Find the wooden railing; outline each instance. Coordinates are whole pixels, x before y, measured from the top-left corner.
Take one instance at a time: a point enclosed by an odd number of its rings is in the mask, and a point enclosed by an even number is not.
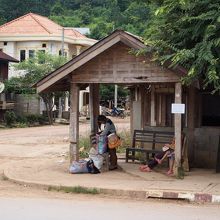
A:
[[[15,103],[14,102],[0,101],[0,109],[3,110],[7,110],[14,109],[15,105]]]

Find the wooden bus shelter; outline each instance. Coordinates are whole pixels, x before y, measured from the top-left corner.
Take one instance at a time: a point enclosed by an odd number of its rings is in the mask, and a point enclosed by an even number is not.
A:
[[[148,126],[153,127],[162,126],[165,130],[168,126],[174,128],[176,141],[175,158],[177,167],[181,167],[181,137],[182,123],[187,126],[188,130],[189,144],[193,141],[194,122],[195,94],[195,87],[190,87],[187,91],[187,102],[191,109],[183,119],[182,114],[171,114],[171,103],[182,103],[184,90],[180,82],[180,78],[185,74],[185,70],[180,68],[170,69],[162,66],[155,62],[151,62],[151,55],[136,56],[130,51],[141,49],[146,49],[146,46],[140,38],[129,33],[120,30],[116,30],[111,34],[98,42],[64,65],[39,81],[36,85],[38,93],[53,91],[70,91],[70,161],[78,160],[79,153],[79,149],[78,145],[79,141],[79,91],[89,85],[90,95],[89,94],[91,127],[91,134],[97,133],[97,125],[96,120],[99,113],[99,84],[116,84],[125,86],[131,89],[131,130],[136,129],[144,129]]]

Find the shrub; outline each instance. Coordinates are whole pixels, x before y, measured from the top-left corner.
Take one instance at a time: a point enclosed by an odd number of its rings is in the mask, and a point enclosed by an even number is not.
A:
[[[79,139],[79,154],[80,158],[87,158],[89,154],[90,146],[90,138],[85,136],[81,136]]]
[[[26,116],[17,116],[16,122],[17,121],[19,123],[23,124],[27,124],[27,120]]]
[[[31,115],[27,115],[26,118],[28,123],[31,124],[35,124],[33,123],[38,122],[38,116],[34,114],[29,114]]]
[[[26,117],[28,124],[31,124],[29,125],[37,123],[41,124],[45,124],[45,122],[48,122],[48,118],[46,116],[42,115],[34,114],[29,114],[31,115],[27,115]]]
[[[6,111],[4,115],[4,119],[7,126],[11,127],[13,123],[17,122],[16,121],[16,116],[14,112],[12,111]]]

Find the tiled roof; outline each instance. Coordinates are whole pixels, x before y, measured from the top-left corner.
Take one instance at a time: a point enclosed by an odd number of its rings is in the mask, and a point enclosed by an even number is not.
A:
[[[12,57],[6,54],[1,51],[0,52],[0,60],[3,60],[9,62],[19,62],[19,61]]]
[[[32,13],[28,13],[28,14],[11,21],[0,26],[0,36],[17,36],[15,37],[22,36],[62,36],[62,27],[46,17]],[[65,31],[65,37],[69,37],[73,39],[82,39],[87,37],[83,35],[77,31],[72,29],[68,29],[66,30]]]

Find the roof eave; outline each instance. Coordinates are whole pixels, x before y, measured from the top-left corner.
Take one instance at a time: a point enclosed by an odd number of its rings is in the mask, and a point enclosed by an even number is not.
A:
[[[104,38],[80,54],[76,57],[53,72],[43,78],[34,85],[37,87],[37,92],[43,92],[46,88],[50,86],[59,80],[63,77],[69,74],[76,69],[96,56],[105,50],[109,48],[115,44],[121,41],[126,44],[133,48],[137,49],[141,49],[146,48],[146,46],[141,40],[137,39],[125,32],[120,30],[116,30],[110,35]],[[50,82],[47,87],[46,85],[45,87],[45,82],[47,82],[50,81]],[[62,73],[62,75],[58,74]]]

